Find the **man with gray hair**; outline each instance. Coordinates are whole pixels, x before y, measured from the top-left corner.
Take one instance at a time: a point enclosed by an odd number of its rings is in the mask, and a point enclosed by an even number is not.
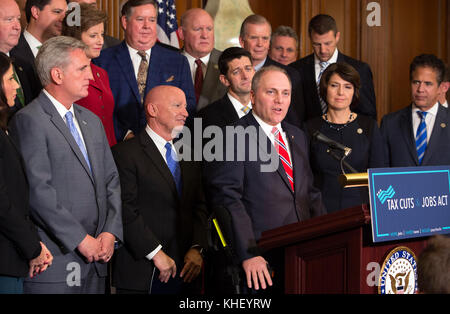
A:
[[[88,93],[89,80],[93,78],[90,66],[90,60],[85,53],[86,46],[82,42],[70,37],[58,36],[45,42],[37,55],[36,62],[39,77],[44,88],[38,97],[15,115],[10,124],[10,133],[17,142],[23,157],[30,186],[30,208],[41,239],[54,255],[53,265],[44,275],[26,280],[24,286],[24,293],[104,293],[107,273],[107,264],[114,252],[115,242],[123,239],[119,176],[100,119],[88,110],[75,104],[77,100],[86,97]]]
[[[303,86],[302,79],[297,70],[275,61],[268,56],[272,27],[268,20],[264,16],[254,14],[247,17],[243,22],[241,26],[239,40],[241,47],[242,47],[251,53],[253,65],[256,71],[257,71],[264,67],[271,65],[279,67],[285,70],[288,74],[292,83],[292,91],[291,104],[286,120],[290,123],[298,127],[301,127],[301,122],[304,121]]]
[[[250,96],[253,110],[234,124],[235,130],[240,128],[245,130],[256,129],[257,135],[246,136],[243,132],[236,132],[233,140],[226,139],[224,151],[226,157],[204,164],[203,174],[205,178],[206,195],[211,208],[225,208],[230,214],[233,233],[233,247],[246,275],[244,291],[266,289],[273,284],[276,292],[283,292],[284,270],[283,255],[278,252],[270,252],[262,253],[257,243],[264,231],[305,220],[325,213],[320,191],[313,186],[313,177],[309,161],[308,142],[304,132],[284,121],[291,101],[291,82],[286,71],[273,65],[262,69],[254,74]],[[269,159],[274,162],[270,170],[264,166]],[[276,277],[272,278],[269,265],[274,269]],[[258,151],[257,160],[252,159],[255,153],[254,149]]]
[[[298,41],[298,37],[295,31],[290,26],[281,25],[272,33],[269,52],[269,57],[278,62],[286,66],[293,62],[297,60],[299,42]]]

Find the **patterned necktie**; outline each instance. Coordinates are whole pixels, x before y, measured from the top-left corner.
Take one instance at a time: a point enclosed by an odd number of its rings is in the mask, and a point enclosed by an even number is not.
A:
[[[286,174],[291,186],[292,190],[294,191],[293,169],[287,149],[287,148],[283,139],[277,127],[273,127],[272,132],[274,136],[275,140],[274,145],[279,155],[281,161],[285,170]]]
[[[250,111],[250,107],[247,105],[243,106],[242,106],[241,110],[245,115]]]
[[[15,81],[16,81],[19,86],[16,91],[17,91],[17,97],[20,102],[23,108],[25,105],[25,98],[23,90],[21,86],[21,84],[19,80],[14,66],[13,67],[13,77]]]
[[[181,170],[175,154],[170,143],[168,141],[165,145],[166,151],[166,155],[165,155],[168,167],[172,174],[175,182],[178,193],[181,195]]]
[[[422,164],[423,157],[427,147],[427,131],[425,119],[427,114],[427,112],[417,111],[418,116],[421,120],[416,133],[416,147],[418,156],[419,164]]]
[[[203,75],[202,62],[200,59],[196,59],[195,62],[197,66],[195,74],[195,81],[194,83],[196,100],[198,104],[198,101],[202,90],[203,84]]]
[[[142,59],[139,66],[137,80],[139,92],[141,99],[141,103],[143,103],[145,95],[144,96],[145,91],[149,64],[148,63],[147,56],[145,51],[138,51],[138,55],[141,56]]]
[[[83,142],[79,133],[73,121],[73,117],[72,112],[68,111],[65,115],[66,121],[67,126],[68,126],[70,131],[85,159],[87,163],[90,170],[92,171],[87,152]]]
[[[321,106],[322,113],[325,114],[327,111],[327,105],[320,95],[320,82],[323,72],[325,71],[329,64],[327,61],[324,61],[319,63],[320,67],[320,71],[317,82],[316,83],[317,87],[317,91],[319,98]]]

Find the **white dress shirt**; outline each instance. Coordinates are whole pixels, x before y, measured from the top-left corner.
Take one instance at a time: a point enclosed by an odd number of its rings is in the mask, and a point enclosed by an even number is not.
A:
[[[315,79],[317,83],[321,69],[320,66],[320,61],[314,53],[315,74]],[[338,49],[335,49],[335,51],[330,59],[327,61],[329,65],[337,62],[338,56]]]
[[[227,95],[235,110],[239,117],[240,118],[241,118],[246,115],[241,109],[245,106],[238,100],[229,93],[227,93]],[[252,104],[250,100],[249,103],[246,105],[250,108],[248,109],[252,109]]]
[[[196,58],[195,58],[185,51],[183,51],[182,54],[187,58],[190,68],[191,72],[192,82],[195,82],[195,74],[197,69],[197,65],[195,62]],[[202,67],[203,77],[204,78],[206,74],[206,70],[208,65],[211,53],[210,53],[205,56],[201,58],[199,58],[202,62],[203,63]]]
[[[37,55],[40,47],[43,44],[30,33],[26,30],[23,33],[24,37],[29,45],[34,56],[36,58]]]
[[[68,109],[63,105],[44,89],[43,88],[44,95],[45,93],[55,107],[61,117],[67,126],[67,123],[65,115],[69,111],[72,113],[73,119],[74,124],[79,134],[85,148],[87,152],[87,150],[81,130],[75,114],[74,113],[73,105],[71,105],[70,109]]]
[[[427,131],[427,144],[429,141],[431,136],[435,121],[439,106],[437,102],[432,108],[427,111],[426,110],[427,114],[425,120]],[[421,111],[420,109],[413,104],[412,107],[412,122],[413,126],[414,138],[416,137],[417,130],[420,124],[421,119],[417,113],[417,111]]]

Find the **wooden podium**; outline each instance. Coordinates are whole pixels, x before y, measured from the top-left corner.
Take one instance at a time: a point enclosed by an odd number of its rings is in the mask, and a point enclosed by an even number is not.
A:
[[[323,294],[330,293],[371,294],[378,293],[378,276],[375,272],[374,266],[378,264],[381,269],[385,258],[392,249],[399,246],[405,246],[411,249],[417,257],[426,245],[427,238],[410,239],[403,241],[394,241],[377,244],[372,243],[370,216],[368,205],[364,205],[357,207],[343,210],[311,219],[306,221],[288,225],[264,232],[259,242],[259,246],[264,250],[279,249],[284,250],[285,274],[285,294]]]

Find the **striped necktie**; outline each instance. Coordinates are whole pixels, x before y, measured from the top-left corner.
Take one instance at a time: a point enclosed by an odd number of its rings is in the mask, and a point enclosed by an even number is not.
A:
[[[421,165],[427,146],[427,129],[425,120],[426,118],[427,112],[417,111],[417,113],[419,116],[421,120],[416,133],[416,146],[419,164]]]
[[[274,145],[278,153],[283,166],[292,189],[293,192],[294,190],[293,168],[287,149],[287,147],[277,127],[273,127],[272,132],[275,138]]]
[[[243,105],[245,106],[242,106],[241,110],[245,115],[250,111],[250,107],[247,105]]]
[[[322,113],[326,113],[327,111],[327,105],[320,95],[320,82],[323,72],[325,71],[329,64],[327,61],[324,61],[319,63],[320,67],[320,71],[317,82],[316,83],[317,87],[317,91],[319,98],[321,106]]]

